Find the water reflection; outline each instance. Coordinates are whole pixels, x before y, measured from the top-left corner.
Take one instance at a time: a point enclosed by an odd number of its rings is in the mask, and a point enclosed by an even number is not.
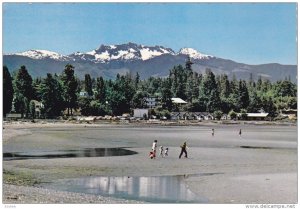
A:
[[[111,196],[128,199],[132,199],[158,203],[173,203],[196,202],[206,202],[206,200],[197,196],[191,191],[188,188],[184,181],[184,176],[162,176],[158,177],[90,177],[74,179],[62,180],[45,186],[55,189],[76,192],[94,194],[98,194],[106,196]]]
[[[137,154],[138,153],[124,148],[84,148],[86,149],[74,150],[62,150],[54,151],[36,152],[32,152],[28,153],[24,152],[7,153],[3,153],[3,160],[7,161],[10,160],[16,160],[37,159],[43,159],[62,158],[66,158],[87,157],[99,157],[116,156],[120,156]]]

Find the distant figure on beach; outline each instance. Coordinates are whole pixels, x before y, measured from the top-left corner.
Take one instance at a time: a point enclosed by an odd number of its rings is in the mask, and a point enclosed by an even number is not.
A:
[[[184,152],[185,155],[185,158],[188,158],[186,148],[187,150],[187,145],[185,141],[183,144],[184,145],[179,146],[181,147],[181,152],[179,156],[179,160]]]
[[[166,148],[165,151],[164,156],[168,156],[168,150],[170,149]]]
[[[159,151],[160,151],[159,156],[164,157],[164,152],[163,154],[164,149],[163,146],[160,146]]]
[[[239,132],[239,136],[240,138],[242,134],[242,130],[240,128]]]
[[[212,129],[212,136],[214,136],[214,129]]]

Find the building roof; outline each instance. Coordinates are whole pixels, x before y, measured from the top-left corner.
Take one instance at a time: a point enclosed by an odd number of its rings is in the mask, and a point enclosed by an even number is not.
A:
[[[171,98],[173,103],[178,104],[186,104],[188,103],[180,98]]]
[[[267,117],[268,113],[247,113],[247,117]]]

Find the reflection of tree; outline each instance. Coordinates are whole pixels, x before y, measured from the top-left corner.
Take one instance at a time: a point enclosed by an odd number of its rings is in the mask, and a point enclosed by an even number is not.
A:
[[[126,197],[142,199],[147,199],[161,201],[190,201],[197,200],[197,198],[191,191],[187,189],[186,185],[182,176],[164,176],[162,177],[94,177],[86,179],[85,184],[86,189],[92,189],[93,192],[99,194],[108,194],[126,198]]]

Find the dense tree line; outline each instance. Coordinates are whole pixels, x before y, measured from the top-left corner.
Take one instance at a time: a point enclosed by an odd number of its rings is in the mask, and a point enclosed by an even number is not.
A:
[[[297,86],[288,79],[278,81],[272,83],[268,80],[260,78],[256,81],[252,80],[252,75],[249,75],[249,80],[238,80],[234,77],[230,80],[226,74],[216,75],[208,68],[204,74],[199,74],[191,69],[192,64],[188,58],[185,66],[179,65],[172,68],[167,78],[151,77],[142,81],[138,73],[135,74],[117,75],[115,80],[105,80],[103,77],[93,78],[88,74],[85,75],[85,79],[82,81],[77,78],[75,74],[75,68],[71,65],[67,64],[60,75],[52,74],[48,73],[45,78],[38,78],[32,79],[25,66],[21,66],[19,70],[11,76],[7,68],[3,66],[3,115],[10,113],[13,103],[15,112],[21,113],[23,117],[35,117],[33,100],[39,101],[43,104],[42,111],[43,118],[55,118],[64,114],[68,115],[72,115],[74,110],[81,111],[81,115],[120,115],[123,113],[130,113],[133,108],[146,108],[146,103],[145,98],[152,96],[160,98],[160,106],[150,113],[160,116],[168,116],[171,111],[212,112],[218,117],[224,113],[234,114],[240,112],[244,113],[249,112],[257,112],[262,109],[274,117],[283,109],[297,109]],[[188,104],[183,106],[173,105],[171,97],[178,97],[188,102]],[[81,98],[79,93],[83,90],[88,94]]]

